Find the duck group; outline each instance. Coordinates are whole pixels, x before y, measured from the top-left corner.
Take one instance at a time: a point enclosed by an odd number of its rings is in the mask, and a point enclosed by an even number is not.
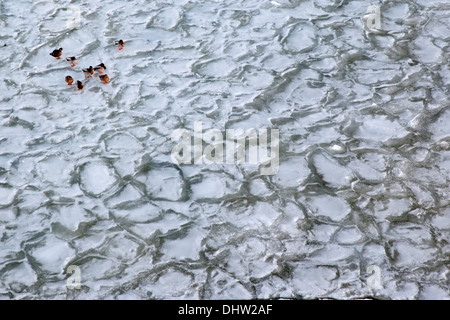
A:
[[[108,83],[110,79],[107,73],[103,74],[107,68],[104,63],[100,63],[94,67],[90,66],[87,68],[83,68],[82,71],[84,74],[86,79],[90,78],[94,75],[94,71],[100,73],[99,78],[102,82],[104,84]],[[58,60],[61,58],[62,54],[63,48],[53,50],[53,51],[49,54]],[[66,60],[70,65],[71,67],[75,67],[78,62],[78,58],[74,57],[67,57]],[[114,42],[120,51],[124,48],[125,44],[124,40],[119,40]],[[73,77],[69,75],[65,76],[65,80],[68,85],[73,85],[74,81]],[[84,86],[81,80],[76,80],[76,84],[78,91],[83,90]]]

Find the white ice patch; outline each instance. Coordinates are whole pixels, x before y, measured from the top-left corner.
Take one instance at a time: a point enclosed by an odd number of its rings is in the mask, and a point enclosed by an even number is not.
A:
[[[419,245],[428,246],[433,241],[431,232],[426,228],[422,227],[422,226],[411,223],[405,223],[391,228],[388,233],[397,239],[408,239],[412,243]]]
[[[358,160],[355,160],[350,163],[348,167],[352,169],[358,176],[365,180],[374,182],[377,181],[381,181],[386,177],[386,173],[378,171],[362,161]]]
[[[159,28],[168,31],[173,31],[180,22],[183,16],[178,8],[173,8],[170,7],[163,9],[159,12],[153,17],[151,19],[147,26],[148,27]]]
[[[211,295],[209,299],[213,300],[224,299],[251,299],[252,297],[251,293],[236,279],[233,278],[228,274],[218,270],[214,270],[211,275],[211,281],[213,285]]]
[[[180,229],[181,227],[189,222],[188,218],[182,215],[170,212],[167,212],[161,215],[156,216],[157,211],[155,208],[153,216],[149,215],[145,217],[143,214],[141,221],[145,221],[144,217],[148,219],[153,218],[153,221],[146,223],[141,223],[130,226],[131,230],[140,236],[146,239],[150,237],[156,233],[164,235]]]
[[[339,244],[344,245],[349,245],[357,243],[360,243],[364,238],[363,234],[362,234],[357,228],[353,227],[352,228],[348,228],[340,230],[336,236],[336,240]]]
[[[397,198],[390,198],[392,199],[387,199],[381,203],[375,202],[375,217],[384,219],[388,217],[392,218],[399,217],[403,214],[411,209],[411,201],[407,198],[395,199]]]
[[[273,76],[271,74],[264,70],[257,68],[246,68],[245,72],[243,72],[242,76],[244,80],[244,83],[249,86],[254,90],[263,89],[267,87],[271,84],[273,80]]]
[[[433,217],[432,224],[437,228],[443,230],[450,230],[450,208],[446,208],[441,214],[438,214]]]
[[[265,182],[261,179],[253,179],[255,180],[251,180],[249,184],[250,193],[256,196],[265,197],[263,196],[268,196],[273,193],[272,192],[267,186],[266,182]]]
[[[184,190],[184,182],[180,173],[181,172],[172,167],[161,167],[159,168],[153,168],[146,173],[146,175],[139,175],[137,179],[145,184],[147,193],[152,199],[162,199],[171,201],[175,201],[180,200],[183,194]]]
[[[395,245],[395,249],[398,253],[398,257],[395,263],[396,266],[406,268],[410,268],[422,266],[422,265],[435,258],[436,254],[436,250],[425,247],[425,248],[418,245],[415,245],[405,241],[401,241],[403,242],[399,242]]]
[[[318,242],[325,244],[331,242],[332,238],[332,237],[335,233],[337,229],[337,227],[332,225],[324,224],[316,224],[318,225],[314,225],[313,229],[309,230],[308,237],[308,239],[317,243]]]
[[[312,211],[319,216],[323,216],[328,217],[335,221],[340,221],[350,213],[350,207],[344,199],[337,197],[326,195],[320,195],[309,199],[308,202]]]
[[[433,123],[430,126],[430,131],[433,133],[434,139],[439,140],[443,139],[448,138],[450,137],[450,125],[449,127],[450,119],[450,110],[446,110],[448,111],[443,112],[439,118]]]
[[[255,223],[259,224],[263,226],[268,227],[272,225],[281,215],[280,211],[275,208],[271,205],[267,203],[263,202],[257,202],[252,210],[253,216],[245,222],[249,226],[256,227]]]
[[[425,285],[421,292],[419,300],[446,300],[448,301],[450,297],[448,289],[449,288],[445,286],[431,285],[426,284],[428,285]]]
[[[10,205],[14,199],[15,193],[14,189],[3,186],[0,185],[0,207]]]
[[[293,29],[290,33],[286,40],[285,47],[289,52],[293,54],[304,53],[311,50],[315,46],[316,42],[316,35],[313,27],[309,26],[300,26]]]
[[[342,187],[350,184],[350,181],[354,179],[354,176],[352,172],[349,168],[342,166],[334,160],[330,159],[329,157],[322,154],[319,154],[314,157],[313,161],[318,173],[321,175],[325,182],[329,184],[332,187]]]
[[[301,295],[305,298],[313,298],[324,295],[328,292],[332,291],[336,285],[333,281],[337,278],[338,274],[336,269],[331,267],[319,266],[313,268],[308,266],[300,265],[294,269],[292,283],[296,293]]]
[[[150,296],[155,299],[162,299],[166,300],[175,299],[179,299],[183,297],[188,297],[191,299],[198,299],[195,288],[193,288],[194,275],[187,272],[183,272],[174,268],[169,267],[162,270],[156,274],[139,281],[139,287],[146,290],[145,291],[149,297]]]
[[[137,189],[131,185],[127,185],[127,186],[115,194],[111,196],[108,200],[108,205],[112,207],[121,207],[136,201],[140,200],[142,196],[141,192]]]
[[[47,235],[34,247],[30,250],[30,254],[40,265],[40,267],[50,272],[58,274],[62,272],[65,266],[66,261],[74,257],[75,251],[65,242],[58,239],[52,235]]]
[[[44,205],[45,202],[49,200],[45,195],[43,192],[36,191],[30,190],[24,190],[18,195],[18,199],[20,202],[20,207],[21,211],[30,213],[34,211],[38,208]]]
[[[211,77],[223,78],[228,76],[233,70],[235,67],[234,63],[225,59],[215,59],[217,60],[213,60],[206,62],[203,63],[198,66],[198,73],[204,76]]]
[[[286,232],[293,236],[299,235],[300,231],[298,226],[305,217],[304,212],[298,206],[293,203],[289,202],[285,206],[282,218],[279,224],[280,231]]]
[[[105,164],[97,162],[91,162],[93,163],[88,163],[82,166],[80,170],[80,188],[85,192],[89,194],[94,196],[98,196],[110,189],[114,185],[118,183],[118,180],[113,170]]]
[[[438,63],[441,53],[441,49],[435,46],[429,37],[419,36],[413,42],[414,48],[411,53],[420,61],[424,63]]]
[[[124,133],[118,133],[109,137],[104,140],[106,152],[111,152],[117,154],[122,154],[130,152],[137,152],[143,148],[140,142],[134,137],[128,134]]]
[[[355,139],[356,138],[362,139],[370,141],[383,142],[385,143],[392,139],[400,139],[405,137],[409,133],[403,127],[396,122],[390,121],[384,116],[379,117],[373,117],[370,119],[366,119],[363,124],[359,127],[354,135]]]
[[[149,203],[145,203],[131,208],[126,208],[126,207],[122,209],[112,210],[112,214],[119,219],[131,222],[139,223],[143,223],[151,221],[158,217],[162,211],[157,207]]]
[[[101,249],[101,252],[107,257],[116,259],[119,261],[131,261],[137,256],[138,250],[139,245],[134,241],[127,237],[119,234],[120,235],[116,235],[111,239],[109,239]]]
[[[36,170],[38,171],[41,178],[55,185],[60,186],[68,187],[70,179],[70,174],[73,169],[73,164],[65,159],[63,156],[54,155],[44,159],[38,162],[36,166]]]
[[[310,173],[306,160],[302,157],[294,157],[280,163],[278,172],[272,178],[274,183],[278,186],[282,188],[297,187],[307,178]]]
[[[419,293],[419,287],[416,283],[412,282],[398,282],[395,289],[392,294],[393,299],[400,300],[417,300],[417,297]]]
[[[196,228],[192,228],[186,236],[179,239],[172,240],[166,239],[162,247],[162,252],[167,258],[180,260],[186,259],[190,259],[195,260],[199,259],[199,253],[201,250],[202,245],[202,241],[205,235],[205,232]]]
[[[238,191],[240,186],[240,182],[232,179],[222,174],[218,174],[211,173],[202,176],[204,177],[197,183],[191,184],[192,198],[195,199],[221,198],[227,195],[233,194]]]
[[[339,264],[343,262],[350,261],[355,258],[355,249],[351,247],[343,246],[336,244],[330,244],[323,249],[316,253],[310,258],[314,263],[319,264],[328,264],[335,265]]]
[[[28,262],[25,261],[20,263],[18,267],[8,270],[0,276],[0,282],[2,289],[0,289],[0,292],[8,287],[13,291],[18,292],[25,291],[26,287],[33,285],[37,280],[37,275],[31,267]]]
[[[70,230],[73,231],[77,230],[81,222],[85,222],[92,221],[96,218],[89,216],[85,210],[81,207],[77,205],[71,205],[69,206],[61,206],[58,211],[52,212],[52,222],[58,222]]]
[[[304,106],[315,105],[319,102],[325,97],[325,93],[323,89],[317,88],[313,88],[303,85],[294,89],[288,99],[291,103],[300,104]],[[301,121],[303,126],[307,125],[307,122]],[[313,117],[317,117],[318,115],[314,113]]]
[[[368,244],[364,246],[362,253],[362,257],[367,264],[370,265],[381,265],[387,262],[388,258],[386,254],[385,248],[381,245],[373,243],[368,243]]]

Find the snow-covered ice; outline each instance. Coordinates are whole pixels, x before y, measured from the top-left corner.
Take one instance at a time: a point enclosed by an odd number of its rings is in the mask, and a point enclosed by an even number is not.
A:
[[[381,31],[368,31],[362,18],[372,1],[227,0],[85,1],[38,1],[20,0],[0,2],[0,243],[0,299],[208,299],[315,298],[449,299],[448,257],[450,252],[450,134],[449,7],[443,0],[380,1]],[[202,121],[204,129],[279,129],[279,170],[273,175],[261,175],[258,166],[245,164],[181,165],[171,163],[172,132],[177,129],[192,131],[195,121]],[[96,74],[87,80],[80,69],[103,62],[111,81],[104,85]],[[73,292],[66,287],[68,266],[79,266],[83,290]],[[368,267],[379,268],[383,287],[374,291],[367,285]],[[85,83],[82,92],[64,82],[66,74]],[[59,61],[48,54],[61,46],[64,53]],[[77,56],[78,64],[71,68],[64,57]],[[119,51],[113,42],[123,38],[125,48]]]

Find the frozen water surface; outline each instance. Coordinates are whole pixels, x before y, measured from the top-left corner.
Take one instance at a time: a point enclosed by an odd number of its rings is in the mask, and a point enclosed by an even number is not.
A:
[[[364,29],[362,17],[373,1],[267,1],[245,0],[143,1],[126,2],[113,0],[65,2],[0,1],[0,241],[0,297],[4,299],[175,299],[326,298],[449,299],[450,207],[450,75],[449,64],[450,6],[443,0],[380,1],[381,32]],[[194,121],[203,121],[203,129],[280,129],[279,168],[274,175],[262,176],[257,165],[176,165],[171,162],[172,132],[177,129],[193,130]],[[111,81],[104,86],[96,75],[86,80],[80,69],[103,62]],[[82,290],[75,292],[66,288],[67,268],[72,265],[80,267]],[[381,282],[377,290],[368,286],[369,267],[379,267]],[[84,82],[83,92],[63,82],[66,74]],[[63,58],[75,55],[79,63],[72,69]],[[48,53],[62,46],[62,60],[56,60]],[[124,39],[126,46],[119,52],[113,41]]]

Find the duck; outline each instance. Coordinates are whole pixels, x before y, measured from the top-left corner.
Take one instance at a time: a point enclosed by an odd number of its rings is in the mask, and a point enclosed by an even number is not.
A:
[[[122,50],[124,46],[124,44],[125,44],[123,40],[119,40],[115,42],[115,45],[119,48],[117,49]]]
[[[78,80],[76,83],[77,85],[78,91],[83,90],[84,85],[83,84],[82,82]]]
[[[105,84],[109,82],[109,78],[107,74],[103,75],[101,75],[99,76],[100,80],[104,83],[102,84]]]
[[[70,77],[69,75],[65,77],[65,80],[68,85],[72,85],[74,80],[71,76]]]
[[[63,48],[58,48],[60,49],[56,49],[51,52],[50,55],[56,58],[56,59],[60,59],[60,58],[62,54]]]
[[[103,63],[100,64],[94,67],[94,70],[99,72],[101,74],[105,71],[106,67]]]
[[[65,60],[69,62],[71,67],[74,67],[75,66],[77,62],[77,58],[75,57],[67,57],[69,58],[65,58],[67,59]]]
[[[86,78],[90,78],[94,72],[94,70],[92,66],[88,67],[90,68],[85,68],[81,70],[84,72],[84,73],[86,77]]]

